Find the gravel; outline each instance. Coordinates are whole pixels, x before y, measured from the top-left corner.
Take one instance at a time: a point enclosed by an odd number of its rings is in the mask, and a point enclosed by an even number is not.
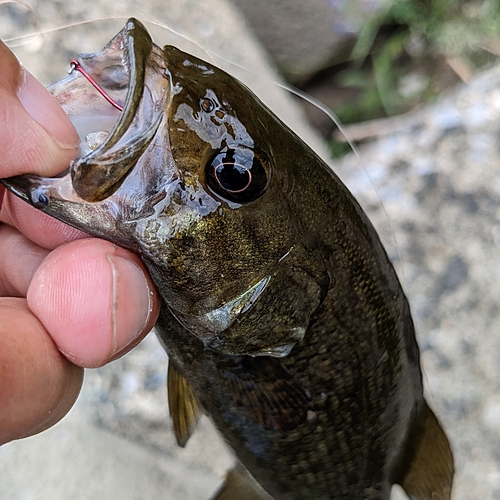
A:
[[[500,499],[500,400],[499,396],[500,336],[500,152],[498,144],[500,129],[500,66],[491,69],[424,110],[407,116],[405,128],[362,147],[359,159],[351,155],[334,168],[362,204],[375,224],[398,271],[411,304],[420,347],[428,400],[439,416],[450,437],[456,460],[456,477],[454,499]]]

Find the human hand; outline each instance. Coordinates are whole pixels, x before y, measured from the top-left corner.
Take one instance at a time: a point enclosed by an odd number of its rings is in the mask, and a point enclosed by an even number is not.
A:
[[[97,367],[119,357],[136,345],[154,325],[159,312],[159,298],[140,257],[105,241],[92,238],[39,212],[0,187],[0,444],[37,433],[53,425],[67,413],[77,398],[83,379],[83,367]],[[39,82],[22,68],[7,47],[0,41],[0,178],[29,173],[52,177],[65,169],[76,156],[79,140],[75,129],[61,108]]]

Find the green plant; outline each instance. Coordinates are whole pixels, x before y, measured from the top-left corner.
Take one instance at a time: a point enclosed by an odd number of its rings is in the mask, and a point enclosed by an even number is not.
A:
[[[467,79],[476,70],[500,57],[500,2],[496,0],[388,0],[375,16],[362,27],[347,68],[338,73],[336,79],[336,85],[357,89],[358,98],[340,107],[337,112],[344,122],[362,121],[367,119],[398,114],[433,99],[460,79]]]

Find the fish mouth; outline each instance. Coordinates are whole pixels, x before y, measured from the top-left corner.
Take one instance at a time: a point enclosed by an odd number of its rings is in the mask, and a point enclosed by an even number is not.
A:
[[[68,77],[47,87],[66,112],[80,135],[81,142],[77,158],[68,169],[57,177],[49,179],[33,175],[26,175],[0,180],[10,191],[41,210],[52,197],[92,202],[102,201],[116,192],[151,142],[162,120],[165,107],[158,101],[164,102],[169,94],[170,83],[166,77],[165,65],[159,47],[154,45],[145,27],[132,17],[120,32],[99,52],[79,55],[72,63],[73,67]]]

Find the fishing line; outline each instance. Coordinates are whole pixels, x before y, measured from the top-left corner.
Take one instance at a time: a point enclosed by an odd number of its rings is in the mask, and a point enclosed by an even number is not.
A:
[[[303,91],[291,85],[271,80],[266,76],[249,69],[244,66],[227,59],[207,49],[203,49],[206,54],[210,56],[213,63],[217,65],[212,56],[217,58],[233,66],[243,70],[253,75],[263,79],[275,85],[308,102],[324,113],[334,124],[345,138],[353,153],[359,161],[358,162],[366,176],[375,193],[387,222],[400,264],[401,281],[405,283],[405,274],[403,264],[403,259],[394,228],[379,191],[367,169],[361,161],[361,153],[355,141],[350,135],[347,129],[334,111],[322,102]]]
[[[187,36],[165,24],[153,20],[142,18],[141,22],[155,26],[165,30],[193,44],[206,54],[214,65],[217,65],[214,57],[232,66],[243,70],[252,75],[267,81],[293,94],[311,104],[320,110],[334,123],[346,140],[355,155],[360,156],[359,150],[355,142],[349,134],[337,115],[326,105],[312,96],[291,85],[273,80],[268,77],[224,57],[205,48],[198,43]],[[127,20],[130,16],[110,16],[78,21],[61,26],[50,28],[38,29],[31,33],[3,39],[3,41],[11,47],[18,47],[25,43],[29,43],[32,38],[37,36],[41,36],[63,30],[82,26],[98,22],[109,21]],[[14,0],[1,0],[0,5],[7,4],[18,4],[29,9],[36,16],[36,12],[29,6],[20,1]],[[74,59],[70,63],[75,69],[81,71],[79,66]],[[39,17],[37,16],[39,26],[40,24]]]
[[[217,65],[214,57],[232,66],[243,70],[252,75],[262,79],[287,91],[308,102],[323,112],[335,125],[344,137],[355,155],[359,157],[359,150],[355,142],[351,137],[339,118],[330,108],[320,101],[310,95],[291,85],[273,80],[268,77],[224,57],[205,48],[201,45],[184,34],[172,28],[165,24],[150,19],[142,18],[141,22],[155,26],[165,30],[193,44],[206,54],[214,65]],[[38,29],[31,33],[3,39],[3,41],[11,47],[17,47],[30,42],[33,37],[41,36],[63,30],[82,26],[99,22],[110,21],[127,20],[130,16],[110,16],[78,21],[61,26],[50,28]],[[0,4],[18,4],[27,8],[36,15],[36,12],[26,4],[16,0],[1,0]],[[74,59],[69,63],[77,70],[81,71],[76,65]],[[38,15],[38,24],[40,24]]]
[[[290,93],[311,104],[325,114],[339,130],[346,140],[368,180],[379,202],[390,231],[397,253],[400,264],[401,276],[402,281],[405,281],[402,255],[393,226],[379,191],[367,169],[361,161],[361,153],[355,141],[350,135],[347,129],[333,110],[317,99],[303,91],[286,83],[279,82],[224,57],[204,47],[188,36],[172,28],[166,24],[141,16],[141,22],[163,29],[200,49],[210,60],[217,67],[217,60],[224,62],[272,84]],[[30,33],[3,39],[11,47],[18,47],[30,43],[34,37],[41,36],[59,31],[83,26],[99,22],[127,20],[130,15],[101,17],[72,22],[62,26],[41,29],[40,19],[35,10],[27,4],[18,0],[0,0],[0,6],[7,4],[18,4],[28,9],[36,17],[36,30]],[[70,63],[74,70],[82,71],[73,59]],[[110,99],[108,95],[104,95],[105,99]],[[98,85],[96,89],[102,93]],[[117,103],[111,102],[115,107]],[[115,33],[110,33],[110,37]],[[91,84],[95,85],[89,80]]]
[[[18,47],[31,42],[32,38],[39,36],[43,37],[45,35],[68,29],[82,26],[103,21],[127,20],[128,16],[114,16],[110,17],[103,17],[82,21],[78,21],[61,26],[50,28],[39,29],[37,31],[9,38],[2,38],[3,42],[9,45],[9,47]],[[0,2],[0,6],[4,3],[19,3],[8,0],[5,2]]]
[[[20,0],[0,0],[0,7],[4,5],[19,5],[23,7],[31,13],[35,17],[32,23],[38,32],[41,28],[41,22],[40,17],[34,8],[29,5],[29,4],[24,2]],[[2,41],[7,42],[7,40],[2,37]]]

